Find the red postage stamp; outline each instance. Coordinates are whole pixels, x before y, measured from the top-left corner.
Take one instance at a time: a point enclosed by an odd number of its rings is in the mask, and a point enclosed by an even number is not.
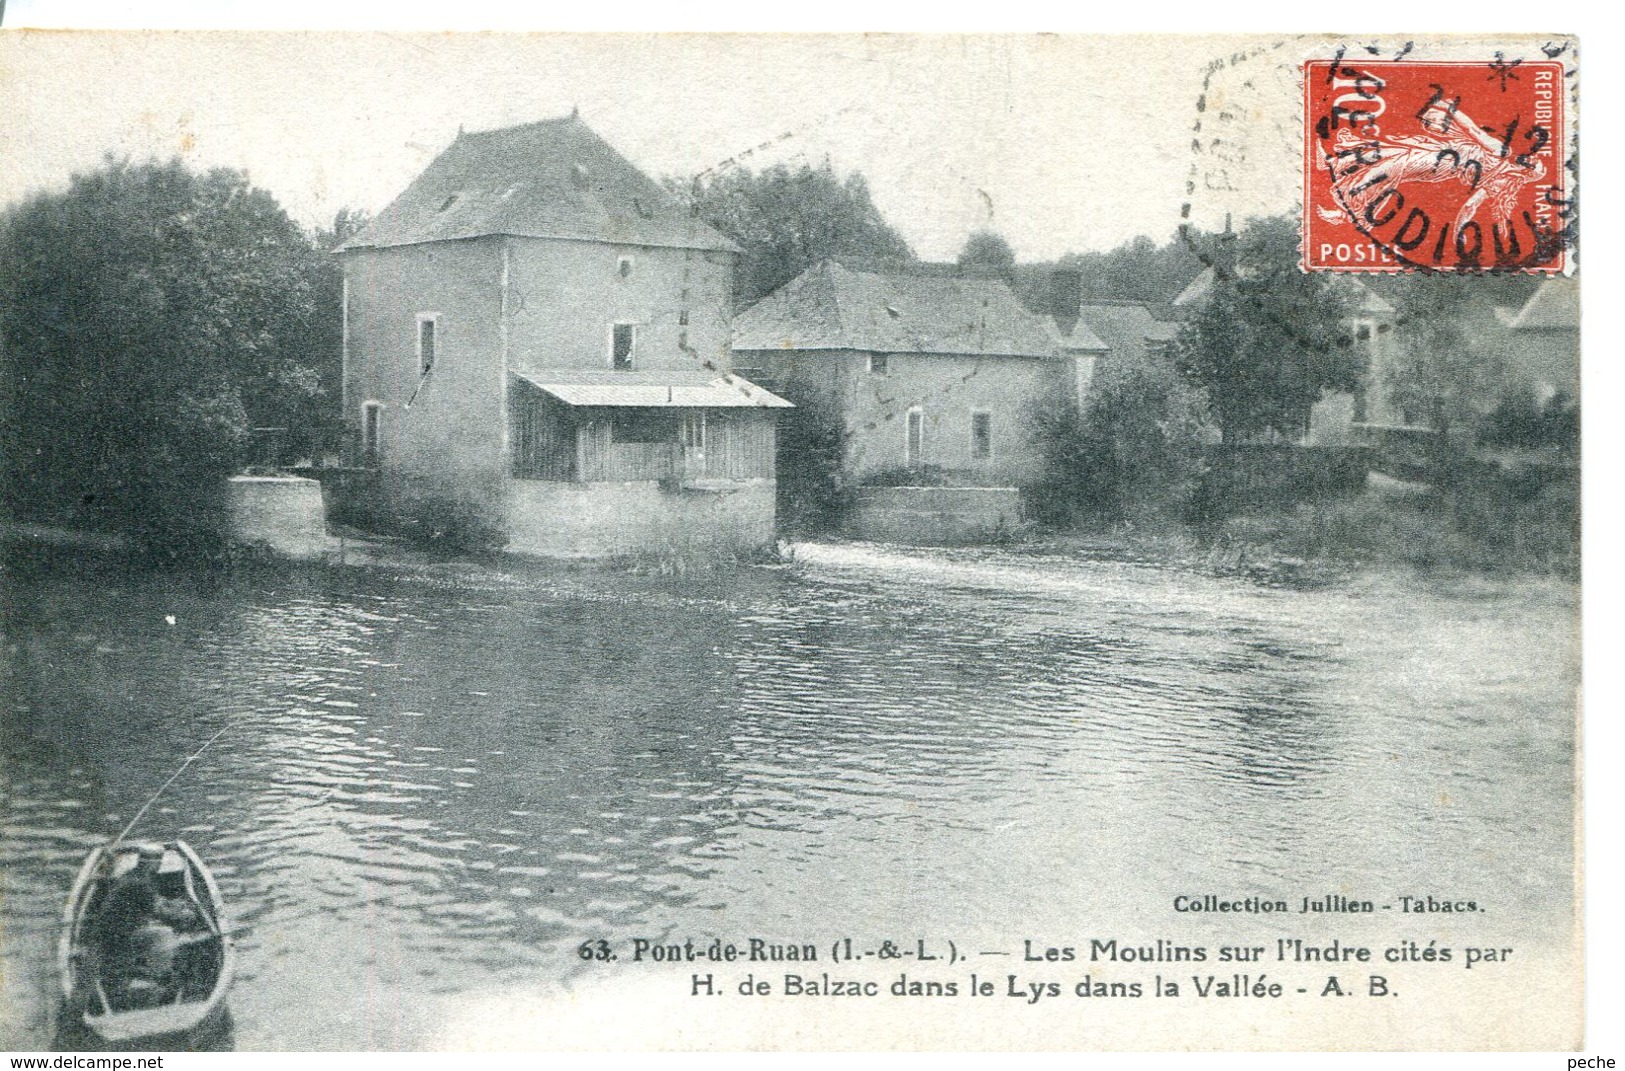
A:
[[[1511,60],[1500,55],[1482,62],[1362,62],[1349,58],[1304,63],[1305,183],[1303,263],[1311,271],[1387,272],[1408,270],[1562,272],[1566,267],[1575,223],[1569,176],[1565,168],[1564,69],[1560,62]]]

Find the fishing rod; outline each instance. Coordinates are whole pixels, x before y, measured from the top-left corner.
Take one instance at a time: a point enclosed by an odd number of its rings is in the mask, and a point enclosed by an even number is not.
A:
[[[148,809],[177,778],[211,745],[230,728],[229,724],[217,732],[189,757],[182,764],[144,803],[120,833],[107,843],[114,844],[121,842],[140,820]]]

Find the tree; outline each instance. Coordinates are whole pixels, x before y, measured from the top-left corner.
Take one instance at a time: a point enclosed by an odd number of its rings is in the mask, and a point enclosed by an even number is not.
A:
[[[331,229],[318,230],[316,244],[319,249],[329,252],[333,251],[337,246],[366,228],[372,220],[371,214],[365,210],[346,206],[340,209],[335,215]]]
[[[1077,520],[1112,523],[1144,517],[1168,516],[1182,511],[1195,491],[1201,470],[1202,406],[1199,394],[1177,375],[1165,354],[1147,353],[1138,358],[1115,354],[1101,362],[1091,382],[1087,399],[1081,408],[1069,398],[1044,400],[1037,405],[1030,418],[1034,440],[1045,457],[1045,480],[1032,495],[1042,519],[1054,524]]]
[[[695,214],[739,245],[744,250],[736,271],[734,298],[736,308],[745,308],[826,258],[850,258],[866,261],[912,261],[915,257],[902,237],[879,215],[862,174],[855,172],[841,180],[827,163],[819,168],[804,165],[795,171],[781,164],[756,173],[741,169],[691,183],[687,191]],[[669,187],[680,188],[679,184],[668,179]]]
[[[1057,266],[1078,272],[1083,294],[1097,298],[1137,301],[1155,305],[1170,302],[1213,259],[1211,250],[1217,243],[1216,236],[1206,235],[1192,227],[1160,245],[1147,236],[1138,236],[1111,251],[1066,255]]]
[[[843,483],[842,466],[848,434],[839,407],[826,391],[814,383],[793,374],[774,388],[797,401],[795,408],[781,412],[777,436],[778,450],[777,495],[780,525],[789,533],[802,534],[829,532],[839,528],[848,502],[848,490]]]
[[[980,230],[971,234],[958,258],[958,266],[963,270],[984,273],[1008,279],[1012,274],[1015,263],[1015,255],[1007,240],[995,232]]]
[[[1190,382],[1205,391],[1210,410],[1228,444],[1272,434],[1292,439],[1306,430],[1311,407],[1327,392],[1355,390],[1364,374],[1364,359],[1352,345],[1345,321],[1353,303],[1347,291],[1328,273],[1302,273],[1297,266],[1297,227],[1287,218],[1254,219],[1225,253],[1210,256],[1216,276],[1209,295],[1182,330],[1174,347],[1177,368]]]
[[[323,395],[336,386],[339,320],[337,271],[269,195],[232,170],[195,174],[178,161],[136,165],[110,159],[96,172],[76,176],[66,191],[39,195],[9,210],[0,222],[0,438],[5,458],[0,484],[9,513],[69,524],[124,528],[143,538],[170,541],[210,530],[213,493],[244,459],[251,428],[277,426],[304,436],[330,406]]]
[[[1125,300],[1159,306],[1169,303],[1214,259],[1213,251],[1223,236],[1205,234],[1194,227],[1182,227],[1180,233],[1160,245],[1147,236],[1139,236],[1108,252],[1068,253],[1053,263],[1029,263],[1015,266],[1008,278],[1019,299],[1031,309],[1052,309],[1055,302],[1055,274],[1058,270],[1076,274],[1075,292],[1087,299]]]
[[[1387,386],[1391,400],[1407,413],[1414,414],[1437,433],[1440,447],[1446,444],[1452,432],[1476,422],[1481,412],[1490,404],[1504,373],[1494,355],[1472,347],[1458,315],[1469,299],[1477,278],[1438,273],[1411,277],[1405,283],[1402,300],[1405,317],[1404,330],[1399,333],[1398,352],[1388,371]]]

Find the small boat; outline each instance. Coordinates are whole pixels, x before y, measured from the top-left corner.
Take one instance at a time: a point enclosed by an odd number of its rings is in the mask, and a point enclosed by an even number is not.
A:
[[[118,842],[93,849],[83,864],[68,898],[58,952],[60,980],[68,1014],[108,1043],[125,1043],[195,1031],[221,1009],[233,975],[235,953],[216,880],[193,849],[182,840],[162,844]],[[113,901],[128,901],[127,887],[144,884],[148,918],[128,920]]]

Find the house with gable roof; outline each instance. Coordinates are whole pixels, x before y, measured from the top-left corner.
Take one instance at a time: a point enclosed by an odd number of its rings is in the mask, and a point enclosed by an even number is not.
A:
[[[883,270],[851,267],[826,259],[743,312],[734,321],[733,348],[742,364],[761,369],[764,380],[821,391],[842,415],[846,436],[844,471],[852,483],[906,479],[907,473],[931,473],[939,481],[966,486],[1021,486],[1040,476],[1043,457],[1030,438],[1031,405],[1041,397],[1086,392],[1093,361],[1106,353],[1106,346],[1082,323],[1064,341],[1050,319],[1025,309],[1002,279],[952,274],[921,266]]]
[[[1140,364],[1163,356],[1177,334],[1179,324],[1156,319],[1147,303],[1117,299],[1087,298],[1078,305],[1077,315],[1108,348],[1112,362],[1127,365]]]
[[[1580,293],[1578,281],[1574,277],[1550,276],[1543,280],[1520,308],[1514,309],[1497,308],[1496,315],[1506,328],[1509,372],[1542,405],[1560,393],[1570,399],[1578,399],[1580,380],[1579,347]]]
[[[600,555],[692,547],[742,549],[771,543],[774,527],[776,414],[790,403],[731,372],[730,286],[737,247],[693,216],[573,114],[566,118],[458,136],[382,213],[337,249],[343,265],[343,404],[353,429],[352,455],[374,471],[377,512],[400,519],[424,506],[477,517],[514,551],[550,555]]]
[[[1044,454],[1032,436],[1034,407],[1058,396],[1081,397],[1105,345],[1081,322],[1063,337],[1051,319],[1025,309],[1002,278],[963,275],[942,264],[876,269],[827,260],[812,267],[735,318],[734,353],[794,402],[817,396],[839,414],[843,438],[842,475],[855,490],[847,531],[862,538],[919,543],[966,543],[1001,537],[1022,522],[1021,490],[1044,476]]]

